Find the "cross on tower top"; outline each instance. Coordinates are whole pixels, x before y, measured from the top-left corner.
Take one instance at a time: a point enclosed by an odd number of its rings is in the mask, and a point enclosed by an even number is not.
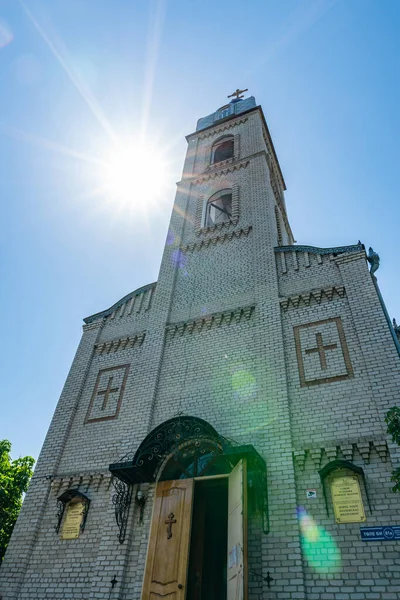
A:
[[[230,95],[226,96],[229,98],[233,97],[237,97],[235,98],[237,99],[245,97],[241,94],[249,90],[247,88],[242,90],[241,91],[238,87],[235,92],[234,92]]]

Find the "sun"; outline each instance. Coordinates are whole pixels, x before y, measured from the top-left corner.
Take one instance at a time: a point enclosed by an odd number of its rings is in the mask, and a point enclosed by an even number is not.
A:
[[[167,175],[167,161],[158,148],[145,141],[132,139],[123,140],[114,145],[105,161],[101,174],[104,184],[105,192],[110,201],[134,208],[139,208],[146,210],[160,198],[166,185]]]

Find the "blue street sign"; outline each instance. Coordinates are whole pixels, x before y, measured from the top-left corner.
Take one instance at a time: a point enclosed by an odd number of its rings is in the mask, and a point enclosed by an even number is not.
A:
[[[361,539],[363,541],[385,541],[400,540],[400,526],[383,526],[379,527],[360,527]]]

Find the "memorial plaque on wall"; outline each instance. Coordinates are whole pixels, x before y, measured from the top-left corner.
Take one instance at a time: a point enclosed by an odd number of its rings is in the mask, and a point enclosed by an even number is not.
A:
[[[76,502],[72,502],[68,505],[63,525],[61,535],[61,539],[66,540],[79,538],[83,516],[85,505],[81,500]]]
[[[349,523],[364,522],[366,518],[358,478],[355,476],[344,476],[342,477],[336,477],[331,481],[330,486],[335,518],[337,523]]]

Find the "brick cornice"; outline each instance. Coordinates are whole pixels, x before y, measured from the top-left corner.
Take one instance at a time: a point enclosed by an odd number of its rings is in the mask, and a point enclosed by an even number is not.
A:
[[[210,329],[213,327],[220,327],[222,324],[227,325],[234,323],[239,323],[242,319],[249,320],[254,312],[254,306],[247,306],[221,312],[205,315],[188,321],[171,324],[166,325],[166,331],[170,338],[187,333],[199,332],[205,329]]]
[[[252,229],[251,224],[247,227],[243,228],[229,232],[225,232],[217,236],[210,237],[205,239],[202,239],[192,243],[180,246],[180,250],[184,252],[199,250],[204,247],[214,246],[217,243],[223,243],[226,241],[230,241],[235,238],[239,238],[243,236],[247,237]]]
[[[311,254],[315,254],[324,255],[329,254],[333,255],[347,253],[352,253],[351,256],[358,255],[358,257],[366,255],[361,244],[354,245],[337,247],[321,248],[312,246],[302,245],[279,246],[274,248],[276,253],[297,252],[306,252]],[[337,260],[343,257],[332,256]],[[348,255],[346,254],[343,259]]]
[[[102,342],[95,345],[94,349],[96,355],[103,355],[117,352],[119,351],[133,348],[135,346],[141,346],[144,340],[145,336],[145,331],[140,333],[136,334],[122,338],[115,339],[107,342]]]
[[[223,176],[240,169],[247,167],[250,161],[248,158],[247,160],[235,162],[216,170],[201,175],[197,175],[193,177],[192,184],[197,185],[210,180]]]
[[[105,483],[107,490],[110,486],[112,477],[108,470],[101,471],[81,471],[73,473],[57,474],[53,476],[49,476],[51,483],[52,492],[57,498],[63,490],[73,489],[86,492],[91,488],[98,492],[101,485]]]
[[[333,300],[337,298],[342,298],[346,296],[346,291],[344,286],[333,286],[325,288],[312,290],[288,297],[280,300],[281,309],[286,311],[291,307],[298,308],[300,305],[309,306],[312,301],[314,301],[319,304],[325,299],[329,301]]]
[[[205,139],[209,137],[218,135],[222,133],[239,125],[246,123],[249,117],[242,117],[238,116],[237,118],[232,120],[221,126],[214,129],[209,130],[204,133],[198,135],[198,139]]]
[[[369,462],[372,449],[374,449],[381,460],[386,461],[389,453],[386,439],[379,437],[373,437],[371,438],[360,438],[356,440],[348,440],[328,442],[324,445],[310,445],[306,448],[295,449],[293,452],[293,458],[296,465],[303,469],[308,459],[312,461],[317,470],[322,462],[330,462],[343,456],[345,460],[353,461],[356,450],[367,464]]]

